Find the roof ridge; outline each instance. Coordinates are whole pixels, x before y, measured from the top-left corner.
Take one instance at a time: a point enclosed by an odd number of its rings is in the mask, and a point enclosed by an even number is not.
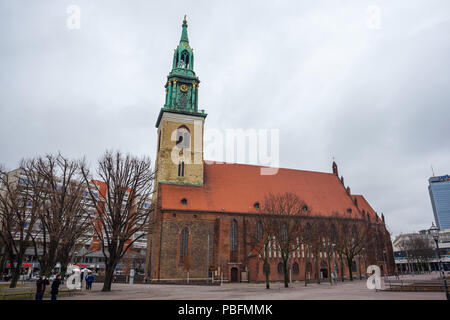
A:
[[[219,165],[228,165],[245,166],[259,168],[276,168],[280,170],[286,170],[302,172],[318,173],[321,174],[334,175],[334,174],[330,172],[326,172],[309,170],[296,169],[292,168],[278,167],[259,165],[242,163],[238,163],[226,162],[210,160],[204,160],[204,165],[206,166]],[[209,162],[211,163],[206,163]]]

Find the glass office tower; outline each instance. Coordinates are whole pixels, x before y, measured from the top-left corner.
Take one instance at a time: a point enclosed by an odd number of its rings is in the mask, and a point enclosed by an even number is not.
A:
[[[450,175],[434,177],[429,178],[429,185],[428,187],[430,195],[433,210],[436,224],[441,230],[450,229]]]

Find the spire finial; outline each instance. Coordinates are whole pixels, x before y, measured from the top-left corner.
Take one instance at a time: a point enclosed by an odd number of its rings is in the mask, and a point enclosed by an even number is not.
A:
[[[183,20],[182,29],[182,35],[180,41],[181,42],[189,43],[188,39],[187,30],[188,25],[187,24],[186,15],[185,15]]]

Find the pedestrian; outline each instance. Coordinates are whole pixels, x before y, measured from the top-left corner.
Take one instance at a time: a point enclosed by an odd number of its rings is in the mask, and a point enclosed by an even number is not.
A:
[[[55,279],[56,280],[53,280],[51,287],[51,300],[57,300],[58,293],[59,291],[59,287],[61,283],[61,276],[62,275],[58,274]]]
[[[44,274],[41,274],[41,277],[37,280],[36,285],[36,294],[35,299],[38,300],[43,300],[43,299],[45,292],[46,285],[48,285],[50,284],[48,279],[46,278]]]
[[[91,273],[93,272],[89,272],[87,277],[86,278],[86,290],[91,290],[92,286],[93,281],[94,283],[95,278],[93,274]]]

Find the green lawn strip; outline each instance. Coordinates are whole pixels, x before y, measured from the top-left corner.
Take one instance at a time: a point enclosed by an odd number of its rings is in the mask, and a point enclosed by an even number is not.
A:
[[[0,289],[7,288],[9,288],[10,284],[9,282],[7,283],[1,283],[0,285]],[[16,286],[17,288],[22,287],[29,287],[29,285],[20,283],[17,283]]]
[[[2,288],[0,292],[0,300],[4,299],[5,300],[25,300],[34,299],[36,293],[35,288],[33,288],[28,286],[29,287],[27,288],[31,288],[34,290],[27,289],[29,290],[18,290],[16,289],[10,290]],[[75,291],[61,290],[60,290],[58,294],[59,298],[61,296],[68,296],[72,295],[76,293]],[[51,296],[50,291],[46,291],[44,297],[50,299]],[[28,287],[24,286],[22,287]]]

